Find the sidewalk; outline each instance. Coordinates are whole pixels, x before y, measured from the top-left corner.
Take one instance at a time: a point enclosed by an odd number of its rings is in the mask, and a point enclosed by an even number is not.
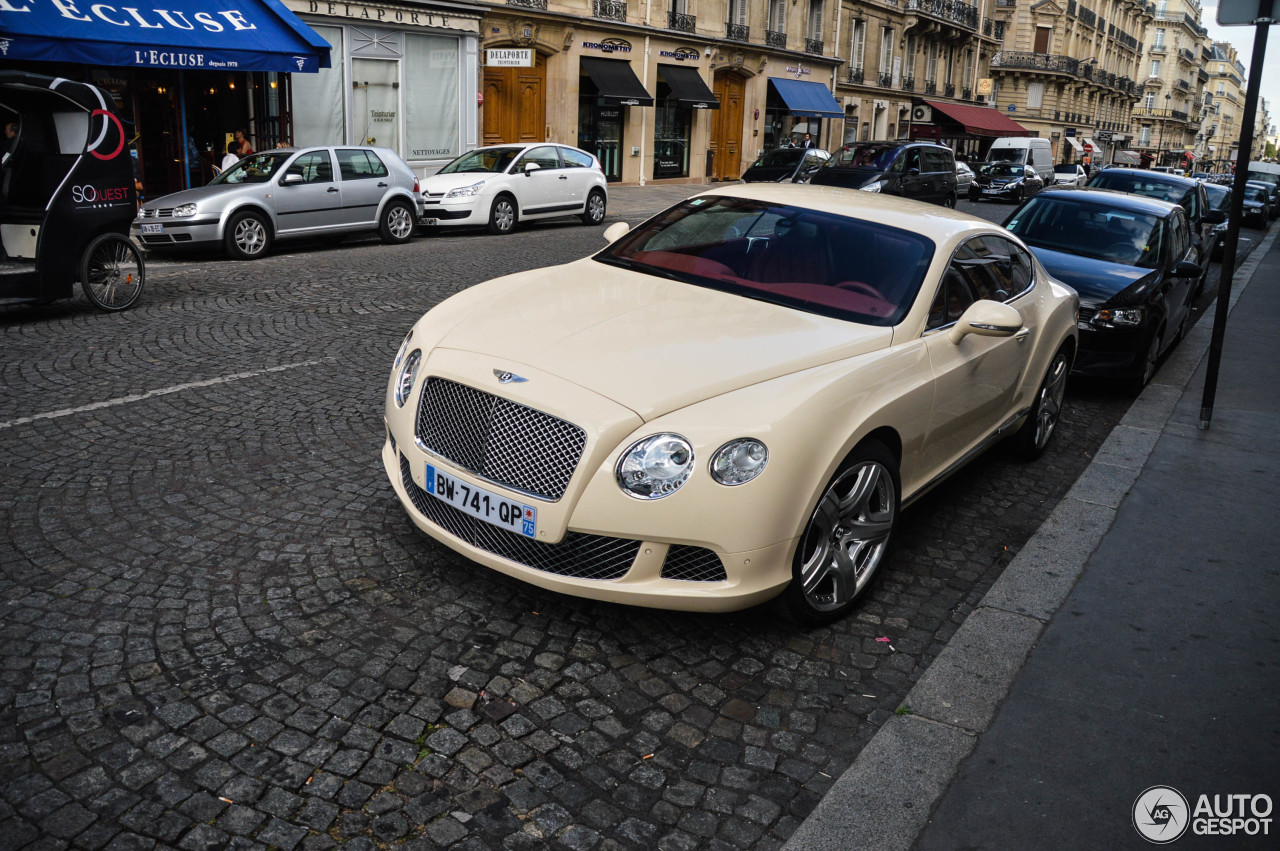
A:
[[[1173,805],[1161,842],[1192,820],[1174,848],[1275,848],[1280,830],[1280,810],[1257,814],[1270,819],[1268,835],[1199,836],[1205,825],[1192,817],[1200,796],[1269,795],[1261,811],[1280,801],[1280,496],[1280,445],[1275,438],[1280,409],[1280,228],[1276,228],[1237,273],[1211,430],[1197,429],[1213,316],[1211,310],[1176,351],[1099,452],[1095,460],[909,694],[903,712],[885,725],[786,844],[786,849],[882,849],[1147,848],[1134,823],[1134,803],[1149,786],[1170,786],[1186,798],[1186,808],[1164,792],[1155,798]]]

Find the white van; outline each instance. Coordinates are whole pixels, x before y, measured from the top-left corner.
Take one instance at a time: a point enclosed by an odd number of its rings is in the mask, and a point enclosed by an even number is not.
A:
[[[1049,186],[1054,183],[1054,164],[1050,144],[1047,139],[1028,137],[1002,137],[994,141],[986,156],[986,162],[1012,162],[1033,167]]]
[[[1270,218],[1274,219],[1280,215],[1280,164],[1254,161],[1248,163],[1248,180],[1268,183],[1271,187],[1271,207]]]

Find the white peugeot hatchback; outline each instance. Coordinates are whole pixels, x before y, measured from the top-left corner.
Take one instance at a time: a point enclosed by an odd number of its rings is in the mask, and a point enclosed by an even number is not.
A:
[[[587,225],[598,225],[604,220],[607,204],[607,183],[598,158],[584,151],[565,145],[541,143],[490,146],[468,152],[443,167],[437,174],[423,179],[421,186],[425,208],[423,224],[429,226],[487,226],[490,232],[500,234],[511,233],[519,220],[550,218],[576,215]]]

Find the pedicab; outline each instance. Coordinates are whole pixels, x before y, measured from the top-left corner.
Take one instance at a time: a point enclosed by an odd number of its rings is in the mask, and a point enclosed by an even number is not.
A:
[[[123,124],[115,112],[111,96],[93,85],[19,71],[0,70],[0,115],[5,125],[4,149],[0,166],[0,304],[45,303],[72,297],[77,279],[90,303],[105,311],[119,311],[130,307],[141,294],[145,278],[144,257],[127,235],[138,205],[134,171]]]

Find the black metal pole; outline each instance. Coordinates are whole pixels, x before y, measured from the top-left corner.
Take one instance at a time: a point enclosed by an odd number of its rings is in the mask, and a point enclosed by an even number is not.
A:
[[[1244,194],[1248,177],[1248,166],[1252,149],[1256,115],[1269,26],[1274,0],[1259,0],[1259,19],[1263,20],[1255,26],[1255,35],[1244,109],[1244,115],[1238,147],[1230,206],[1228,230],[1224,246],[1220,280],[1205,383],[1202,399],[1199,428],[1205,430],[1209,428],[1212,417],[1236,260]]]

